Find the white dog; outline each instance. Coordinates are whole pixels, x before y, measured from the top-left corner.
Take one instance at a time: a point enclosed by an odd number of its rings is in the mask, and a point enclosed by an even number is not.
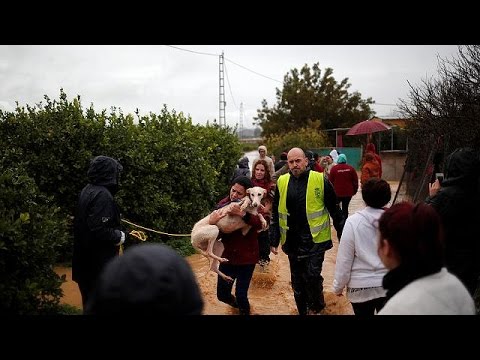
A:
[[[230,233],[241,228],[243,235],[247,234],[251,227],[250,225],[246,224],[240,216],[228,214],[233,205],[239,204],[242,211],[246,211],[254,215],[258,214],[262,223],[262,231],[268,229],[268,224],[262,215],[258,213],[258,208],[262,206],[261,200],[267,197],[267,191],[261,187],[253,187],[246,190],[247,194],[239,203],[233,202],[226,206],[217,210],[223,214],[227,214],[218,221],[216,225],[209,225],[210,214],[205,217],[196,223],[193,228],[191,234],[191,242],[193,247],[201,252],[205,256],[213,259],[210,269],[227,281],[233,281],[233,279],[223,273],[218,269],[219,263],[228,261],[228,259],[221,257],[224,247],[221,241],[216,241],[220,231],[224,233]]]

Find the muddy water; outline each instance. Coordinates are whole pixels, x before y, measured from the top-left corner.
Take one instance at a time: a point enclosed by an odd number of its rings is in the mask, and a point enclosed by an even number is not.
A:
[[[252,314],[261,315],[295,315],[297,311],[290,282],[290,274],[288,258],[282,251],[277,255],[271,254],[271,262],[267,269],[263,270],[258,266],[255,270],[249,291],[249,297]],[[188,259],[197,277],[205,302],[204,314],[213,315],[219,314],[223,315],[238,314],[237,310],[218,301],[216,297],[216,291],[217,275],[212,272],[208,272],[208,261],[201,255],[192,255]],[[326,309],[325,314],[353,314],[351,306],[344,296],[338,297],[328,290],[333,282],[335,259],[338,243],[335,239],[335,246],[326,253],[322,274],[324,278]]]
[[[272,260],[268,270],[263,271],[260,267],[256,267],[249,291],[249,298],[253,314],[264,315],[295,315],[297,311],[290,282],[290,274],[288,258],[281,250],[278,255],[270,255]],[[187,258],[197,276],[198,281],[204,297],[205,304],[204,313],[210,315],[222,314],[226,315],[239,313],[236,309],[220,302],[216,298],[216,291],[217,275],[208,271],[209,265],[208,260],[200,255],[194,255]],[[325,314],[335,315],[353,315],[353,309],[345,296],[338,297],[330,291],[333,283],[338,242],[336,232],[332,225],[333,248],[326,252],[322,270],[322,275],[324,279],[324,292],[326,304]],[[351,214],[365,207],[361,195],[360,188],[357,194],[353,197],[349,207],[349,213]],[[399,182],[389,182],[392,190],[392,200]]]
[[[288,257],[280,250],[278,255],[270,255],[272,262],[264,272],[258,265],[255,271],[249,291],[249,297],[252,313],[260,315],[293,315],[298,314],[295,303],[291,286]],[[237,310],[216,300],[216,286],[217,276],[212,272],[208,272],[208,262],[202,255],[192,255],[188,260],[195,272],[204,297],[205,303],[204,314],[238,314]],[[345,296],[338,297],[330,291],[333,282],[338,242],[335,231],[332,225],[332,232],[334,247],[326,252],[322,273],[324,280],[324,292],[326,304],[325,314],[331,314],[348,315],[353,314],[352,308]],[[358,193],[352,200],[350,207],[352,213],[358,209],[364,206]]]
[[[249,297],[253,314],[262,315],[293,315],[297,313],[290,282],[290,275],[288,257],[281,251],[278,255],[271,254],[271,262],[267,269],[263,270],[260,267],[256,267],[249,291]],[[202,292],[205,304],[203,313],[207,315],[238,315],[238,310],[218,301],[216,295],[217,275],[209,270],[208,260],[201,255],[196,254],[186,258],[197,277],[198,282]],[[326,253],[322,274],[324,278],[326,309],[326,314],[353,314],[351,306],[344,296],[338,297],[328,291],[333,281],[335,258],[338,244],[335,239],[334,248]],[[56,272],[60,275],[65,274],[67,281],[62,284],[64,295],[60,302],[69,304],[81,309],[81,299],[77,284],[71,280],[71,268],[65,267],[56,267]]]

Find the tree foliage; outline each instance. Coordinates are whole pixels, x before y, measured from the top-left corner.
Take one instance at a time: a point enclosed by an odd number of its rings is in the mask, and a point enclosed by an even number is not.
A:
[[[303,128],[280,135],[273,135],[269,137],[266,143],[267,147],[271,152],[273,154],[279,154],[294,147],[300,147],[306,150],[309,149],[328,146],[327,145],[328,140],[323,132],[316,131],[311,128]]]
[[[358,91],[349,93],[350,85],[347,78],[337,82],[333,76],[333,69],[326,68],[323,74],[317,62],[310,68],[306,63],[301,70],[294,69],[285,75],[282,90],[276,89],[277,102],[273,107],[269,107],[266,100],[262,100],[262,109],[257,110],[258,116],[254,118],[263,129],[262,135],[266,137],[288,133],[303,128],[329,129],[340,127],[349,127],[358,122],[369,118],[374,114],[369,105],[374,103],[371,98],[363,99]]]

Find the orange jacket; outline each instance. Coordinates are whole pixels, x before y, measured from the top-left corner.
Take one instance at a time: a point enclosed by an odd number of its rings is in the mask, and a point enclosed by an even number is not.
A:
[[[361,184],[363,184],[368,180],[371,178],[375,177],[379,178],[380,176],[380,166],[376,160],[372,160],[374,161],[366,161],[362,167],[361,172]]]

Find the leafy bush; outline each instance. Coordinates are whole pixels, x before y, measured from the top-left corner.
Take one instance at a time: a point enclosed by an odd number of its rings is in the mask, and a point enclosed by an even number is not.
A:
[[[25,165],[26,174],[32,177],[42,193],[52,196],[71,225],[78,194],[87,182],[86,174],[90,159],[101,154],[117,158],[124,167],[121,182],[122,186],[117,196],[124,217],[138,224],[170,233],[189,233],[194,223],[210,211],[216,201],[228,191],[228,181],[238,159],[242,155],[240,144],[233,129],[220,127],[216,124],[204,126],[193,125],[191,119],[164,106],[160,114],[152,114],[139,118],[136,124],[132,115],[125,115],[113,107],[108,115],[105,109],[97,114],[92,106],[83,113],[79,95],[70,102],[62,89],[59,100],[51,100],[45,95],[45,102],[32,107],[28,105],[24,108],[17,107],[14,113],[0,112],[0,146],[11,151],[5,157],[5,169],[27,158]],[[59,261],[69,261],[71,254],[72,232],[69,227],[70,238],[67,246],[60,250]],[[171,238],[152,234],[150,241],[167,241]]]
[[[66,223],[60,214],[59,207],[55,205],[52,199],[41,194],[34,182],[21,167],[1,171],[0,176],[0,314],[38,314],[55,313],[62,293],[60,287],[63,280],[53,270],[53,265],[56,259],[58,247],[66,241]]]
[[[216,201],[228,191],[228,179],[241,153],[238,140],[231,129],[221,128],[217,125],[207,126],[192,125],[190,118],[185,118],[183,113],[169,112],[165,106],[159,115],[152,113],[139,119],[138,125],[134,124],[132,116],[111,114],[102,144],[103,154],[118,158],[124,167],[118,199],[125,217],[135,223],[164,232],[177,234],[190,233],[193,224],[210,211]],[[149,241],[171,241],[170,237],[149,233]]]
[[[82,108],[79,95],[70,102],[64,92],[60,89],[60,100],[51,100],[45,95],[45,101],[33,106],[17,107],[13,113],[0,111],[0,173],[2,177],[2,191],[0,195],[0,269],[2,278],[0,300],[1,311],[16,313],[54,312],[61,292],[61,281],[52,269],[55,262],[70,262],[73,238],[72,223],[78,195],[87,182],[86,175],[90,160],[96,155],[105,155],[118,159],[124,167],[120,190],[116,197],[120,206],[123,218],[146,227],[174,234],[189,234],[195,222],[207,214],[218,200],[228,192],[228,181],[242,152],[240,143],[233,129],[214,125],[201,126],[192,124],[191,118],[164,107],[160,113],[141,117],[136,124],[133,115],[125,115],[113,107],[108,115],[106,109],[97,114],[92,105],[85,112]],[[149,233],[149,241],[167,243],[183,254],[193,253],[189,238],[177,238]]]

